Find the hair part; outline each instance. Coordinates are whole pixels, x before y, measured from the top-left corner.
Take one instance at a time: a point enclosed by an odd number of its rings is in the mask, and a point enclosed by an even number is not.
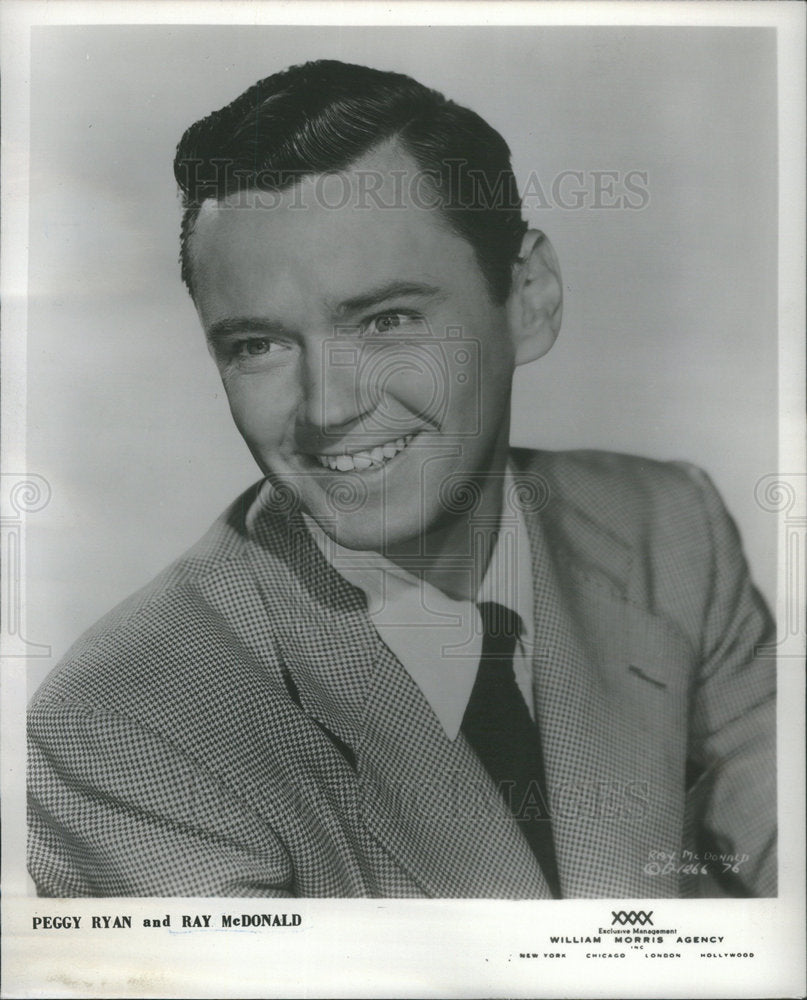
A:
[[[436,206],[451,230],[471,244],[493,300],[500,305],[506,300],[526,225],[521,216],[521,204],[506,141],[478,115],[404,75],[326,59],[295,66],[257,82],[228,105],[188,127],[178,145],[173,170],[182,194],[183,212],[180,241],[182,279],[194,295],[190,241],[201,206],[208,199],[220,201],[240,191],[283,191],[307,176],[343,171],[381,142],[395,138],[427,176],[436,193]]]

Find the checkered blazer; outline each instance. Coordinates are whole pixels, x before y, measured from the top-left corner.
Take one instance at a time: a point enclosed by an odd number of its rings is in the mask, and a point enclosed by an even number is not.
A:
[[[41,896],[228,896],[549,897],[540,868],[486,773],[462,735],[450,742],[417,686],[373,629],[362,596],[327,563],[285,496],[270,491],[253,519],[257,485],[236,501],[195,548],[85,634],[37,693],[29,710],[30,869]],[[735,528],[704,474],[688,466],[593,452],[557,453],[514,452],[517,488],[530,535],[535,585],[534,705],[542,733],[560,876],[565,897],[649,898],[699,894],[775,895],[775,832],[774,689],[771,620],[749,579]],[[684,869],[683,851],[741,856],[735,873],[711,860],[709,875]]]

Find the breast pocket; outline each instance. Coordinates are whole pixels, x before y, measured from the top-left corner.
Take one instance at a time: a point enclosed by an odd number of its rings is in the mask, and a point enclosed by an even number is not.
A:
[[[588,595],[588,610],[595,635],[599,674],[607,697],[620,716],[629,717],[636,730],[655,735],[656,739],[683,743],[688,727],[688,695],[690,679],[696,660],[696,653],[689,641],[674,625],[606,590],[596,593],[592,587]]]

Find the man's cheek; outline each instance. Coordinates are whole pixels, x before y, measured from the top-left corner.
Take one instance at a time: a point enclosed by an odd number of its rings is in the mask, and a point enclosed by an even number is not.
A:
[[[435,352],[419,350],[411,359],[401,355],[391,363],[385,378],[375,382],[375,411],[379,417],[388,410],[391,418],[398,415],[399,406],[403,406],[408,413],[415,415],[423,426],[441,427],[449,414],[457,405],[458,397],[463,395],[463,386],[457,384],[450,367],[446,362],[445,356]]]
[[[280,439],[293,413],[293,399],[287,388],[282,385],[240,379],[224,383],[231,413],[238,429],[244,436],[253,439],[265,439],[269,442],[274,439]]]

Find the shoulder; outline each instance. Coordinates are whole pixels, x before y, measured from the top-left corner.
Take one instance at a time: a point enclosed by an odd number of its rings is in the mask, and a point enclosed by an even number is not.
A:
[[[698,645],[710,607],[735,605],[741,593],[751,593],[750,580],[737,528],[706,473],[685,462],[662,462],[641,457],[595,451],[551,452],[518,451],[514,455],[515,466],[530,481],[531,493],[541,492],[535,521],[556,565],[565,573],[576,570],[605,580],[629,601],[670,620]],[[752,603],[762,606],[754,591]]]
[[[639,456],[593,450],[554,452],[515,449],[513,455],[516,468],[535,480],[542,493],[542,515],[548,526],[562,529],[581,519],[598,526],[631,547],[647,539],[649,533],[678,540],[682,534],[698,529],[706,530],[712,508],[722,511],[722,506],[706,473],[694,465],[679,461],[660,461]]]
[[[36,693],[31,704],[32,713],[41,712],[49,705],[84,701],[94,705],[136,714],[138,701],[147,699],[153,705],[160,698],[190,685],[198,689],[203,675],[209,684],[210,670],[204,675],[199,669],[214,660],[226,676],[228,658],[244,657],[237,648],[238,635],[225,625],[221,610],[222,596],[235,580],[244,582],[238,591],[249,590],[249,539],[246,520],[261,484],[256,484],[235,500],[195,545],[161,572],[156,578],[111,610],[78,639]]]
[[[524,449],[519,448],[512,451],[516,467],[529,473],[541,475],[560,497],[584,507],[602,508],[603,503],[616,514],[625,502],[641,505],[654,498],[669,495],[670,491],[686,493],[700,488],[704,473],[692,464],[680,461],[662,461],[637,455],[586,449],[556,452]]]

